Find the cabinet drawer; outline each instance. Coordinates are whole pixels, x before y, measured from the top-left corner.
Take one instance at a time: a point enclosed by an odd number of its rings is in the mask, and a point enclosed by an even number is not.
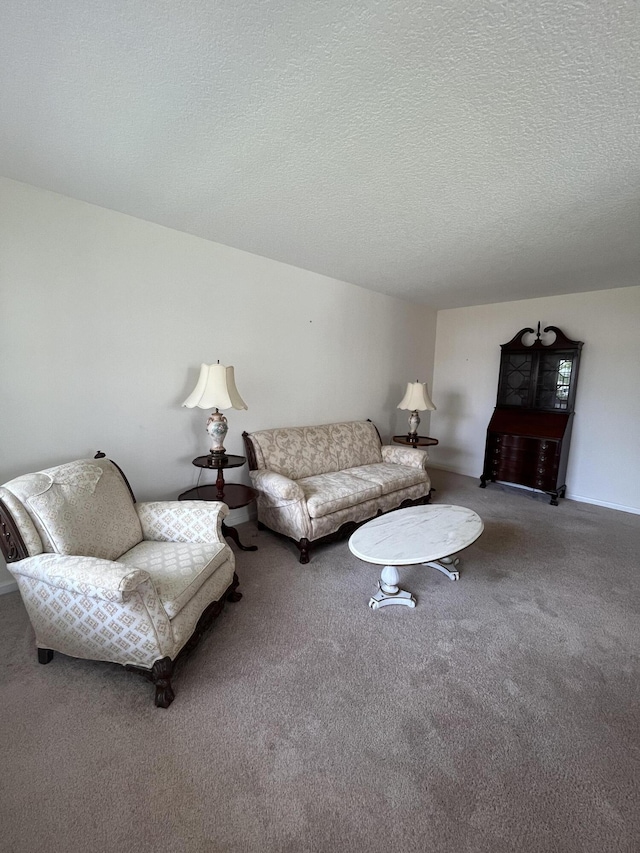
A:
[[[541,441],[538,452],[538,459],[539,463],[547,466],[554,465],[557,467],[560,456],[560,443],[553,441]]]
[[[519,451],[513,448],[503,448],[505,447],[493,451],[492,458],[496,460],[501,460],[505,462],[509,460],[526,460],[532,464],[537,464],[541,459],[539,454],[534,451]],[[541,461],[546,462],[546,458]]]
[[[503,435],[499,444],[504,451],[519,453],[538,453],[540,446],[540,439],[528,437],[511,435]]]
[[[508,460],[491,466],[488,475],[494,479],[506,482],[514,483],[542,490],[555,490],[557,482],[557,470],[540,470],[533,464]]]
[[[490,458],[518,458],[526,456],[534,457],[542,462],[559,457],[560,446],[558,441],[528,437],[521,437],[510,435],[489,435],[488,449]]]
[[[559,475],[562,441],[544,436],[518,435],[510,433],[499,433],[492,431],[488,433],[485,460],[485,476],[492,479],[514,483],[541,490],[552,491],[557,489]]]
[[[535,454],[516,455],[506,454],[499,457],[491,461],[491,473],[493,477],[510,482],[522,482],[534,479],[536,475],[537,459]]]

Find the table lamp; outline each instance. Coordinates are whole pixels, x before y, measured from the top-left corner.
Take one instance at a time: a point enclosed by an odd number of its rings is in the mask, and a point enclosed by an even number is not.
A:
[[[411,411],[409,422],[408,439],[417,441],[418,437],[418,427],[420,422],[419,411],[435,411],[436,407],[431,400],[427,391],[426,384],[418,381],[412,383],[408,383],[404,397],[398,405],[397,408]]]
[[[236,387],[233,366],[224,366],[219,363],[210,365],[201,364],[200,374],[195,388],[182,405],[188,408],[198,407],[205,409],[215,408],[207,420],[206,429],[212,441],[210,454],[215,462],[226,460],[224,442],[228,429],[227,418],[218,410],[232,408],[239,410],[248,408],[242,399]]]

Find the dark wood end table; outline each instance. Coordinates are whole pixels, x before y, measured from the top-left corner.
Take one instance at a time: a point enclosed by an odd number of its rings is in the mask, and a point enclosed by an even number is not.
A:
[[[217,478],[215,484],[199,485],[184,492],[178,496],[178,500],[192,500],[223,501],[231,510],[248,506],[257,496],[257,492],[245,484],[224,483],[223,469],[240,467],[246,463],[245,457],[227,454],[223,459],[215,459],[211,456],[201,456],[193,460],[192,464],[199,468],[217,470]],[[257,551],[257,545],[245,546],[240,541],[236,528],[227,525],[222,521],[222,532],[224,536],[232,539],[242,551]]]
[[[399,444],[416,448],[417,447],[421,447],[434,446],[439,444],[439,440],[431,437],[415,435],[415,437],[405,434],[401,435],[393,436],[393,441]]]

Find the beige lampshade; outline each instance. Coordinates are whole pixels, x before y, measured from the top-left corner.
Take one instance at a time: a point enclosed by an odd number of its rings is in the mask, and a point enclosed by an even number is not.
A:
[[[233,366],[225,366],[219,363],[210,365],[202,363],[200,370],[200,374],[195,388],[182,405],[189,408],[198,407],[204,409],[216,408],[221,409],[244,409],[248,408],[242,399],[236,387]]]
[[[418,381],[411,383],[407,383],[407,389],[402,401],[398,404],[397,408],[412,411],[436,410],[436,407],[431,400],[427,391],[426,384]]]

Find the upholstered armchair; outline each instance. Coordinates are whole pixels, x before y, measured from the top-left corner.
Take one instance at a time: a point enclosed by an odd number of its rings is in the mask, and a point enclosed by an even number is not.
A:
[[[155,686],[155,704],[167,708],[174,699],[172,678],[176,662],[190,651],[227,601],[240,600],[234,555],[222,536],[222,520],[229,511],[225,503],[197,501],[136,502],[128,482],[118,466],[99,453],[96,458],[76,461],[13,479],[0,487],[0,547],[15,578],[32,624],[40,663],[50,663],[55,650],[73,657],[115,662],[148,678]]]

